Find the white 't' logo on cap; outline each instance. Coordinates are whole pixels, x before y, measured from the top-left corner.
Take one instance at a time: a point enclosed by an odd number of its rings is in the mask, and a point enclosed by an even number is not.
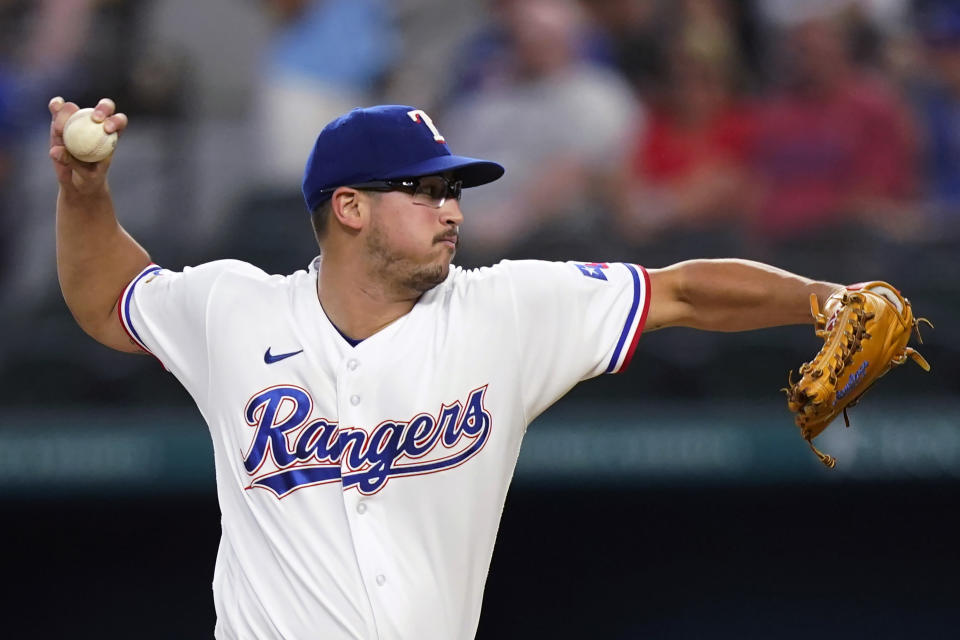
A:
[[[415,122],[421,122],[427,126],[433,134],[434,140],[440,143],[445,143],[445,139],[440,133],[429,116],[422,110],[417,109],[407,112],[407,115]]]

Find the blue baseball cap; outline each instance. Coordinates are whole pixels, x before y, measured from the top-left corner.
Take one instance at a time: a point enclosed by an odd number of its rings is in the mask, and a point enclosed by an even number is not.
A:
[[[354,109],[331,122],[322,130],[307,161],[302,186],[306,206],[311,212],[330,198],[334,188],[371,181],[423,176],[451,172],[468,188],[494,181],[503,175],[505,168],[494,162],[452,154],[444,139],[426,113],[411,106],[397,105],[381,105],[368,108]]]

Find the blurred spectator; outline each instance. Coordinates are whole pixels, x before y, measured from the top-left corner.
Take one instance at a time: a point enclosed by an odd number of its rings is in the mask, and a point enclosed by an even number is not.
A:
[[[683,3],[683,19],[668,51],[668,74],[663,93],[653,106],[649,126],[636,143],[628,188],[619,191],[625,196],[618,210],[621,228],[628,239],[634,242],[651,240],[661,231],[669,229],[692,231],[726,226],[731,218],[741,218],[749,200],[745,169],[749,148],[750,114],[737,93],[739,66],[735,39],[724,11],[726,3],[715,0],[694,0]]]
[[[81,84],[87,76],[83,72],[82,59],[77,55],[91,31],[93,16],[97,3],[90,0],[43,0],[36,2],[8,1],[4,10],[2,54],[19,99],[18,103],[41,99],[45,105],[44,93],[54,84],[69,89]]]
[[[584,6],[598,26],[606,33],[610,43],[612,62],[643,99],[651,98],[664,82],[665,65],[664,52],[668,38],[664,22],[666,13],[663,0],[581,0]]]
[[[399,42],[392,20],[391,4],[385,0],[267,0],[266,4],[276,20],[276,31],[268,48],[263,65],[258,124],[263,137],[264,155],[271,161],[263,167],[266,180],[281,186],[297,185],[302,176],[304,163],[316,135],[328,121],[352,108],[377,102],[385,80],[396,60]]]
[[[0,296],[7,297],[11,289],[16,290],[19,305],[29,308],[38,296],[36,280],[31,280],[34,271],[27,259],[35,255],[37,247],[35,241],[53,225],[50,217],[30,216],[13,216],[12,187],[17,178],[15,174],[18,164],[13,161],[14,156],[23,152],[20,148],[24,134],[37,119],[35,113],[45,118],[43,106],[52,87],[75,88],[80,80],[82,63],[76,56],[90,30],[94,5],[91,0],[46,0],[35,2],[10,0],[0,3],[0,127],[0,255]],[[20,264],[20,270],[6,269],[8,262]],[[50,268],[40,269],[41,275],[50,277]],[[49,264],[49,256],[41,256],[45,265]]]
[[[450,92],[451,60],[463,50],[468,39],[474,35],[475,25],[482,23],[486,15],[486,1],[470,0],[391,0],[402,49],[395,57],[403,63],[396,64],[390,74],[385,93],[385,102],[414,105],[430,113],[436,112]],[[458,65],[455,70],[459,77],[462,70]]]
[[[102,96],[110,95],[128,114],[161,113],[178,108],[183,91],[182,76],[186,71],[178,62],[172,67],[150,57],[144,50],[145,15],[154,3],[144,0],[8,0],[6,8],[0,7],[3,29],[0,55],[11,65],[8,69],[15,77],[20,104],[26,118],[35,113],[45,122],[47,113],[41,108],[55,92],[81,104],[95,104]],[[167,81],[165,87],[156,86],[159,80]]]
[[[889,78],[899,70],[894,68],[905,61],[890,59],[904,55],[904,51],[898,49],[910,40],[910,21],[912,0],[754,0],[761,35],[766,41],[763,47],[772,57],[780,46],[780,40],[787,30],[809,20],[831,15],[843,22],[847,48],[850,56],[857,64],[876,69]],[[777,81],[777,70],[769,67],[760,70],[769,72],[765,79],[771,82]]]
[[[0,93],[7,93],[6,108],[0,119],[14,124],[4,146],[32,145],[36,137],[46,136],[50,117],[45,107],[49,99],[57,94],[90,107],[105,95],[115,99],[125,113],[135,118],[144,113],[158,114],[164,109],[180,109],[187,94],[177,68],[165,73],[161,65],[153,64],[141,47],[144,29],[143,14],[149,7],[147,0],[41,0],[33,2],[11,0],[0,7],[3,19],[0,43]],[[11,262],[19,265],[3,283],[2,294],[16,299],[20,308],[33,311],[51,303],[58,312],[62,304],[56,292],[54,266],[52,262],[55,184],[49,181],[49,161],[45,153],[34,153],[35,147],[18,150],[18,162],[8,165],[8,201],[14,209],[36,211],[34,215],[10,217],[7,234]],[[159,140],[173,143],[183,137],[169,133]],[[161,85],[156,81],[161,74],[169,80]],[[148,78],[141,72],[146,68],[154,73]],[[177,188],[184,191],[185,185],[179,181]]]
[[[945,225],[955,230],[960,219],[960,7],[954,2],[941,1],[927,3],[919,21],[926,54],[928,74],[915,89],[914,94],[923,140],[926,193],[934,221],[942,231]]]
[[[516,0],[485,0],[479,4],[485,5],[487,20],[471,27],[460,52],[447,62],[448,86],[441,106],[457,101],[472,93],[496,89],[508,81],[516,65],[516,44],[511,25],[513,21],[511,14],[516,11]],[[616,62],[609,36],[603,29],[593,23],[579,7],[579,0],[559,0],[574,5],[579,15],[577,26],[570,42],[564,44],[571,48],[571,56],[586,65],[615,68]]]
[[[845,20],[852,20],[856,23],[853,30],[855,34],[862,28],[873,28],[887,33],[903,25],[909,16],[912,0],[753,0],[771,35],[775,35],[784,28],[792,27],[809,20],[820,18],[827,15],[843,16]]]
[[[517,251],[523,243],[536,239],[542,257],[549,243],[587,242],[590,233],[603,228],[595,223],[608,208],[613,194],[610,179],[622,164],[628,141],[641,113],[627,85],[619,76],[584,61],[577,47],[584,19],[576,3],[563,0],[506,0],[498,15],[509,42],[509,55],[495,79],[476,92],[463,97],[444,117],[441,130],[461,153],[491,158],[507,166],[504,179],[465,195],[465,254],[480,260]]]
[[[906,107],[884,79],[855,63],[842,24],[832,15],[809,17],[785,29],[782,39],[783,68],[779,70],[785,82],[757,110],[757,134],[753,145],[752,164],[761,192],[755,230],[768,239],[784,239],[837,225],[868,221],[895,237],[911,236],[921,224],[912,206],[916,183],[916,137]]]

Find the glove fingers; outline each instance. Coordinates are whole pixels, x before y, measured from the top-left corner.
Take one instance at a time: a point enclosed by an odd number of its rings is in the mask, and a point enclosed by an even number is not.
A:
[[[893,366],[903,364],[909,357],[927,372],[931,366],[921,355],[907,345],[911,334],[921,321],[930,324],[926,319],[914,319],[911,304],[893,286],[883,282],[869,282],[849,286],[846,291],[837,292],[825,301],[822,310],[815,295],[810,300],[816,335],[825,342],[813,360],[803,365],[799,371],[801,378],[794,383],[792,371],[788,377],[787,400],[801,434],[824,465],[834,468],[836,459],[819,451],[811,443],[842,411],[849,427],[846,409],[853,406],[870,386]]]
[[[907,347],[905,351],[906,356],[908,356],[912,359],[925,371],[929,372],[931,368],[929,364],[924,357],[915,350],[909,347]]]

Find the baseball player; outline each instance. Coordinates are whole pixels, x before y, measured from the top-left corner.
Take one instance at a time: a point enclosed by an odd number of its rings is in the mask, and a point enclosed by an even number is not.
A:
[[[62,294],[80,326],[99,342],[120,351],[152,354],[186,387],[208,424],[213,442],[223,531],[213,581],[217,621],[215,636],[221,639],[449,639],[474,637],[501,512],[527,424],[581,380],[627,368],[642,332],[676,325],[726,332],[811,321],[809,294],[825,300],[838,286],[810,280],[761,264],[737,260],[694,260],[655,270],[628,263],[505,261],[488,268],[466,271],[451,264],[460,240],[461,191],[498,179],[505,170],[495,162],[453,155],[427,113],[412,107],[391,105],[350,111],[322,129],[306,165],[302,189],[321,251],[306,269],[289,275],[269,275],[244,261],[222,260],[175,272],[156,264],[117,222],[106,181],[110,159],[88,165],[71,158],[62,143],[62,126],[78,105],[53,98],[50,154],[60,187],[57,208],[57,257]],[[109,99],[100,101],[94,119],[122,133],[128,122]]]

